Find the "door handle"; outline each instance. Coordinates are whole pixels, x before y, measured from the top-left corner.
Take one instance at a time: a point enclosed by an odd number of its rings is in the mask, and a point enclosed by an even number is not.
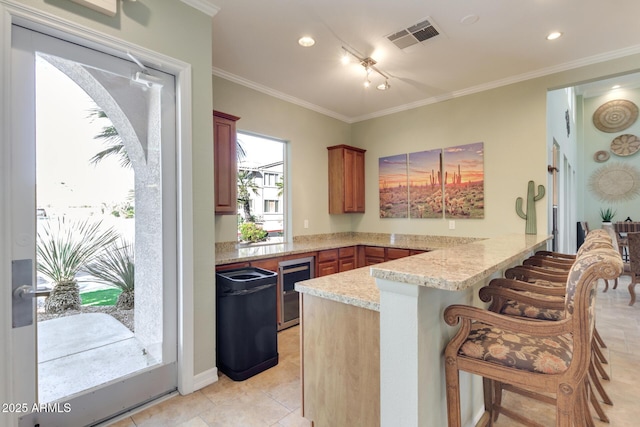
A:
[[[31,325],[33,324],[33,311],[34,313],[33,297],[36,296],[36,291],[32,286],[27,283],[33,283],[33,261],[30,259],[24,259],[22,260],[12,260],[12,289],[11,293],[12,301],[12,327],[16,328]]]
[[[37,291],[33,289],[34,288],[30,285],[23,285],[19,286],[14,290],[13,295],[17,298],[24,298],[22,299],[31,298],[37,296]]]

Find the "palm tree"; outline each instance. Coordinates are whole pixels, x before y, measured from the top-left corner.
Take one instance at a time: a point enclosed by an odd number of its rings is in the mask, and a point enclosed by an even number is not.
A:
[[[81,303],[76,276],[80,269],[88,263],[106,246],[114,242],[118,237],[117,231],[110,227],[105,230],[101,229],[101,222],[94,222],[90,223],[88,219],[67,221],[65,218],[59,219],[54,227],[48,221],[37,234],[37,270],[54,282],[54,287],[45,302],[45,311],[53,313],[58,313],[67,310],[79,310]]]
[[[250,204],[251,200],[251,193],[258,195],[259,188],[254,181],[254,175],[252,171],[243,170],[238,172],[237,180],[238,184],[238,190],[237,201],[242,205],[244,213],[244,220],[248,222],[254,222],[254,219],[251,213],[251,208]]]
[[[93,156],[90,160],[90,163],[97,164],[105,158],[109,156],[115,156],[119,157],[121,166],[128,168],[131,167],[131,162],[126,151],[124,144],[113,124],[108,125],[110,126],[106,126],[93,138],[99,140],[103,140],[107,147]],[[236,142],[237,156],[237,161],[240,162],[247,156],[241,139],[237,138]],[[89,118],[96,119],[108,118],[105,112],[96,107],[89,111]]]
[[[277,194],[279,197],[283,195],[284,191],[284,177],[282,174],[279,179],[276,183],[276,187],[278,188],[278,192]]]
[[[109,156],[118,156],[120,165],[126,168],[132,167],[130,159],[126,151],[124,144],[115,127],[111,124],[103,127],[99,134],[95,135],[93,139],[102,140],[108,147],[97,153],[90,159],[90,163],[97,164],[105,158]],[[96,107],[95,109],[90,110],[89,117],[95,119],[108,118],[105,112]]]
[[[87,266],[87,271],[100,282],[110,286],[118,288],[122,291],[117,299],[116,308],[126,310],[134,308],[134,292],[135,286],[134,263],[134,256],[133,245],[124,240],[120,240],[112,245],[94,259],[95,260]]]

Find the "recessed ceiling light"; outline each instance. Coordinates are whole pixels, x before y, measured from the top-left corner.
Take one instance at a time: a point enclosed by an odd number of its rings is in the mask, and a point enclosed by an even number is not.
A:
[[[548,40],[553,40],[557,39],[562,36],[563,33],[561,32],[552,32],[545,38]]]
[[[315,44],[315,40],[312,37],[308,36],[303,36],[305,37],[301,37],[298,41],[299,45],[305,47],[310,47],[314,45]]]
[[[470,15],[465,16],[460,20],[461,24],[466,25],[471,25],[475,23],[479,20],[479,16],[474,14],[470,14]]]

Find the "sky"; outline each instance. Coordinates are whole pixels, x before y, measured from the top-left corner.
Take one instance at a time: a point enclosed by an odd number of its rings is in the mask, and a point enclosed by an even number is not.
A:
[[[93,120],[88,118],[89,112],[96,105],[87,94],[64,74],[44,60],[38,57],[36,64],[36,78],[37,192],[38,208],[51,206],[61,209],[71,206],[84,206],[88,205],[98,207],[104,202],[108,205],[125,201],[129,191],[134,188],[134,177],[132,169],[123,169],[115,158],[107,158],[95,166],[89,163],[90,158],[105,147],[101,141],[93,138],[105,127],[110,125],[110,121],[106,119]]]
[[[247,156],[240,164],[252,165],[255,166],[268,164],[284,160],[284,146],[283,141],[261,137],[239,132],[237,136],[243,147]]]

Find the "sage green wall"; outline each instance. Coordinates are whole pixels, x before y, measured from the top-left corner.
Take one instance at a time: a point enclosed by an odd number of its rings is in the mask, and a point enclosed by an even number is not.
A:
[[[340,121],[221,78],[213,76],[213,109],[241,117],[237,124],[237,130],[281,139],[287,141],[289,150],[287,181],[287,186],[290,190],[289,199],[291,228],[294,236],[348,231],[352,229],[351,218],[347,215],[328,215],[328,156],[326,147],[334,145],[350,143],[350,125]],[[237,220],[235,215],[217,215],[215,220],[216,242],[234,241],[237,239]],[[309,228],[303,229],[304,219],[309,220]]]
[[[584,213],[583,217],[589,224],[591,228],[600,228],[601,223],[600,210],[610,207],[617,212],[614,221],[622,221],[629,217],[635,221],[640,221],[640,197],[637,196],[631,199],[614,202],[603,201],[596,197],[589,189],[589,180],[593,173],[603,167],[615,164],[625,164],[633,166],[640,171],[640,153],[624,157],[618,156],[611,152],[610,145],[613,139],[624,134],[640,135],[640,121],[637,121],[627,129],[613,133],[602,132],[594,126],[592,118],[596,109],[606,102],[617,99],[627,99],[640,106],[640,89],[619,89],[597,97],[583,99],[583,111],[582,122],[584,138],[582,154],[583,158],[582,167],[583,184],[581,193],[584,193]],[[594,160],[594,154],[601,150],[606,151],[611,157],[605,162],[599,163]]]
[[[366,212],[354,231],[374,231],[387,233],[445,235],[466,236],[488,236],[511,232],[524,233],[525,222],[515,214],[515,199],[523,196],[526,201],[527,184],[530,179],[546,186],[546,170],[540,166],[546,163],[545,114],[546,91],[530,83],[523,83],[504,87],[435,104],[359,123],[353,124],[353,142],[357,145],[366,144]],[[484,142],[485,202],[485,219],[455,220],[455,230],[449,230],[449,221],[444,219],[379,219],[378,178],[378,158],[388,156],[467,144]],[[538,227],[543,233],[546,229],[546,197],[537,203]],[[524,134],[535,144],[525,144],[523,140]],[[531,126],[532,121],[542,123],[540,127]],[[515,108],[515,99],[520,100]]]
[[[533,79],[393,114],[348,125],[218,77],[213,77],[214,108],[243,117],[239,122],[239,129],[292,140],[303,141],[302,150],[292,157],[294,235],[348,231],[488,237],[510,232],[523,234],[526,222],[515,213],[515,201],[518,196],[526,199],[528,180],[548,187],[547,163],[549,158],[547,120],[547,91],[621,74],[638,71],[639,54]],[[380,219],[378,196],[378,158],[387,156],[484,141],[485,195],[485,219],[455,220],[455,229],[449,229],[449,221],[444,219]],[[366,149],[366,213],[355,215],[327,215],[326,155],[324,146],[345,143]],[[235,238],[235,224],[231,218],[216,217],[216,241],[229,241]],[[536,206],[538,233],[547,233],[549,197],[545,196]],[[583,206],[579,200],[576,204],[577,218],[583,218]],[[312,227],[307,230],[301,228],[303,219],[309,219]],[[312,200],[307,189],[312,189]]]
[[[547,91],[623,73],[637,71],[640,55],[632,56],[538,78],[378,118],[356,123],[352,127],[352,144],[366,148],[366,212],[354,225],[354,231],[372,231],[390,233],[411,233],[462,236],[493,236],[504,233],[524,233],[525,221],[515,214],[515,201],[517,197],[526,198],[528,180],[547,186],[547,126],[546,113]],[[378,158],[392,155],[472,143],[484,141],[485,195],[485,219],[455,220],[455,230],[449,230],[447,219],[380,219],[378,211]],[[547,233],[547,210],[548,196],[536,205],[538,233]],[[578,210],[578,219],[584,213]]]
[[[214,239],[213,200],[211,196],[203,197],[198,195],[211,195],[213,190],[212,150],[211,85],[212,44],[211,37],[212,18],[179,1],[173,0],[162,0],[130,2],[119,2],[119,13],[113,18],[98,13],[67,0],[23,0],[22,4],[58,17],[191,64],[192,68],[192,145],[193,155],[192,174],[194,195],[193,200],[193,210],[194,242],[192,250],[194,255],[194,306],[193,311],[195,330],[194,370],[196,374],[215,368],[215,312],[212,308],[215,304],[214,273]]]

